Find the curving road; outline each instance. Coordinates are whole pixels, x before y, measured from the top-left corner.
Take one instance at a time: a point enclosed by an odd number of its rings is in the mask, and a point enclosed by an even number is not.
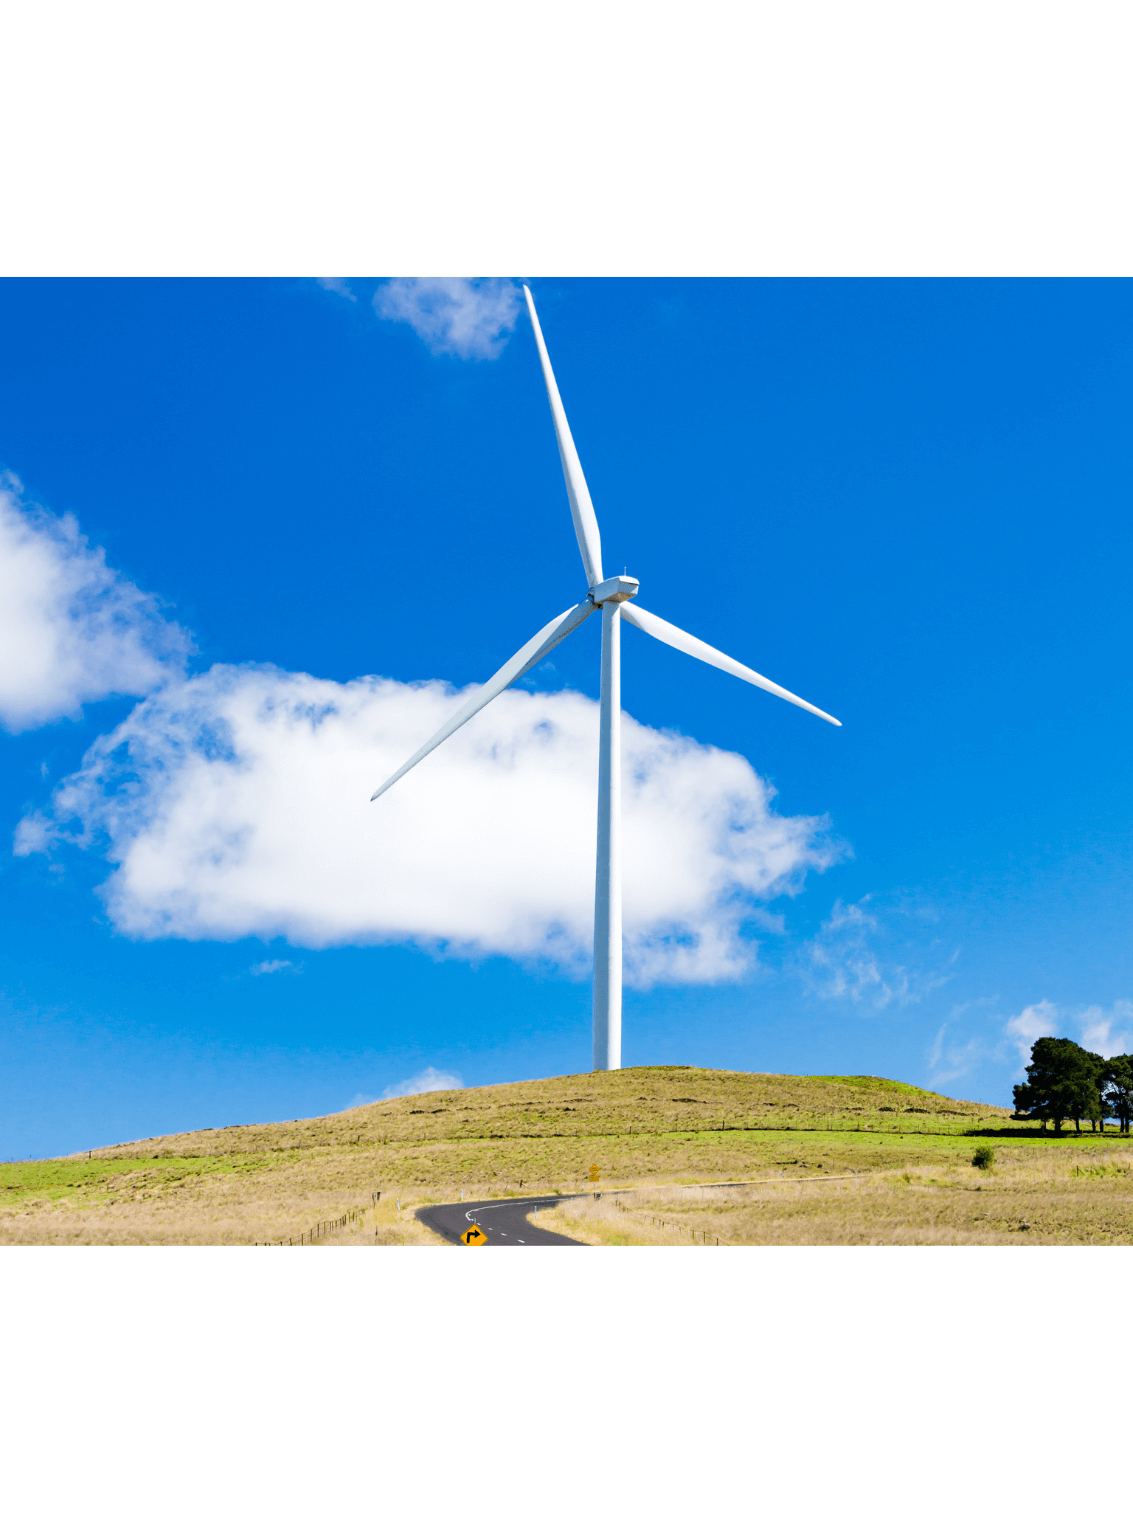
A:
[[[474,1221],[487,1235],[487,1243],[479,1246],[586,1246],[563,1235],[534,1226],[525,1219],[534,1206],[554,1206],[571,1197],[541,1196],[528,1198],[456,1203],[419,1208],[415,1213],[418,1220],[451,1243],[460,1244],[462,1235]]]

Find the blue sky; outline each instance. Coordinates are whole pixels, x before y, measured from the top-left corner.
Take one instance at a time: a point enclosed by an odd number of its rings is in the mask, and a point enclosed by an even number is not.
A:
[[[192,1127],[314,1114],[450,1075],[475,1085],[586,1069],[591,1035],[584,939],[596,780],[587,771],[598,674],[596,620],[375,806],[368,793],[456,704],[446,689],[480,681],[585,590],[532,336],[510,282],[448,287],[278,280],[8,281],[0,285],[5,354],[0,443],[6,486],[2,805],[13,850],[0,857],[4,1092],[0,1158],[46,1154]],[[622,691],[639,783],[626,900],[634,976],[626,997],[624,1061],[802,1072],[872,1072],[1005,1104],[1025,1046],[1049,1030],[1113,1051],[1131,1048],[1127,622],[1131,294],[1119,280],[531,280],[602,532],[606,568],[639,576],[642,603],[843,719],[841,731],[626,629]]]

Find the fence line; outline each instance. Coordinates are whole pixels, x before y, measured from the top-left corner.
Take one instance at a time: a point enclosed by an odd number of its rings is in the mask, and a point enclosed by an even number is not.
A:
[[[750,1187],[766,1185],[782,1186],[811,1184],[842,1181],[858,1178],[858,1171],[841,1175],[817,1175],[809,1178],[795,1177],[764,1178],[741,1181],[705,1183],[677,1187],[683,1190],[699,1190]]]
[[[335,1217],[335,1221],[317,1221],[310,1232],[300,1232],[297,1238],[280,1238],[279,1243],[257,1243],[255,1247],[301,1247],[306,1243],[316,1243],[320,1238],[329,1237],[330,1232],[336,1232],[352,1221],[357,1221],[361,1211],[348,1211],[344,1217]]]
[[[652,1216],[648,1218],[653,1225],[658,1225],[666,1229],[674,1229],[681,1233],[687,1233],[692,1241],[699,1241],[704,1245],[712,1244],[716,1246],[721,1246],[718,1236],[706,1232],[702,1229],[687,1227],[681,1224],[667,1222],[662,1219]],[[613,1203],[617,1209],[632,1215],[628,1207],[615,1199]]]
[[[317,1221],[310,1232],[300,1232],[297,1238],[280,1238],[279,1243],[255,1243],[255,1247],[302,1247],[306,1243],[317,1243],[318,1239],[325,1237],[359,1218],[365,1210],[365,1206],[359,1206],[353,1211],[347,1211],[345,1217],[335,1217],[335,1221]],[[382,1198],[381,1189],[371,1189],[370,1194],[370,1205],[376,1206]],[[402,1206],[397,1206],[400,1212]]]

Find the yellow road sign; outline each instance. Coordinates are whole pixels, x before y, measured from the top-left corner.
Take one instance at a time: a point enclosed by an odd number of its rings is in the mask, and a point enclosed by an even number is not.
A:
[[[487,1243],[487,1235],[475,1222],[470,1228],[460,1235],[462,1243],[468,1246],[479,1246]]]
[[[599,1170],[597,1165],[591,1165],[589,1172],[589,1178],[590,1182],[599,1182]]]

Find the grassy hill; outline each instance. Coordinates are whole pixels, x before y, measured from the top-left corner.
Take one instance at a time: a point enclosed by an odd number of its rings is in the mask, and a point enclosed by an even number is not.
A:
[[[434,1241],[405,1208],[429,1201],[559,1191],[583,1189],[591,1166],[598,1168],[603,1191],[643,1185],[672,1187],[757,1178],[802,1181],[858,1171],[859,1177],[968,1164],[975,1135],[994,1135],[1006,1149],[1076,1146],[1072,1141],[1052,1143],[1004,1109],[956,1100],[894,1081],[864,1076],[801,1077],[654,1066],[391,1099],[320,1118],[192,1132],[125,1143],[67,1159],[0,1166],[0,1242],[239,1243],[296,1238],[321,1221],[362,1213],[324,1241],[397,1244]],[[1105,1148],[1119,1139],[1090,1139]]]

